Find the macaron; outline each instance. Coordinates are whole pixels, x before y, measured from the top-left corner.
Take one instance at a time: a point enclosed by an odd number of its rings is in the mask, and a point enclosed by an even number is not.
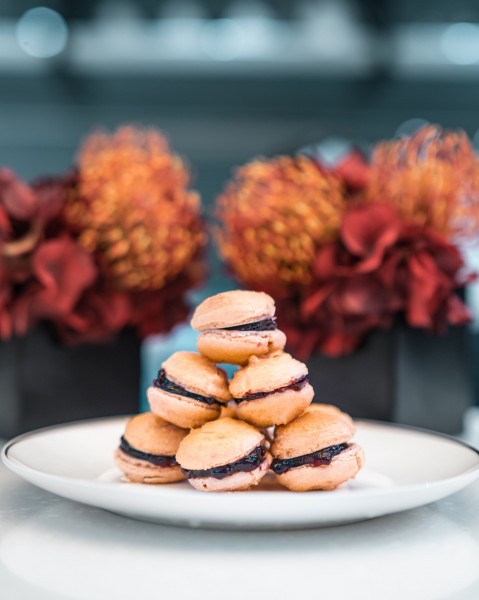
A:
[[[328,412],[337,417],[345,420],[350,423],[353,428],[354,426],[353,420],[350,415],[344,412],[336,406],[332,405],[325,404],[319,403],[314,403],[309,406],[307,410],[314,411],[319,411],[323,414]]]
[[[274,440],[271,449],[273,460],[271,467],[278,482],[292,491],[331,490],[356,476],[364,463],[364,454],[361,447],[350,441],[355,432],[354,424],[350,418],[328,406],[314,405],[306,409],[304,413],[288,424],[276,428]]]
[[[230,382],[229,390],[237,405],[237,417],[259,428],[265,428],[275,425],[286,424],[302,413],[310,405],[314,396],[314,391],[308,380],[308,370],[305,364],[293,358],[288,353],[278,353],[265,357],[251,357],[247,366],[237,371]]]
[[[121,438],[119,447],[115,453],[115,462],[119,468],[130,482],[153,484],[158,484],[174,482],[184,479],[181,469],[176,460],[176,453],[180,443],[187,435],[188,431],[171,424],[151,413],[145,413],[133,417],[127,422],[124,434]]]
[[[274,300],[268,294],[261,292],[237,290],[218,294],[205,299],[196,309],[191,320],[192,327],[199,332],[197,347],[200,352],[214,362],[244,365],[252,355],[262,356],[284,348],[286,341],[286,335],[276,327]]]
[[[147,396],[152,412],[169,422],[180,427],[188,429],[198,427],[219,417],[222,408],[231,398],[228,388],[228,380],[225,372],[205,357],[195,352],[180,351],[175,353],[163,363],[157,378],[147,390]]]
[[[198,490],[218,492],[246,490],[258,484],[268,471],[271,463],[271,455],[264,448],[265,436],[248,424],[238,420],[229,418],[224,418],[207,423],[199,429],[192,430],[182,441],[176,455],[184,475],[192,486]]]

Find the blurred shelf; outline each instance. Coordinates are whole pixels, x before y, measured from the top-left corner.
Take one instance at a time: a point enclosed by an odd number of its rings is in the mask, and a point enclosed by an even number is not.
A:
[[[424,80],[439,78],[449,80],[471,79],[476,81],[479,74],[479,25],[472,23],[438,23],[426,24],[413,23],[396,26],[390,41],[393,47],[391,68],[392,76],[420,78]]]
[[[211,20],[202,18],[171,18],[152,20],[133,18],[102,18],[89,21],[74,21],[59,31],[58,36],[65,36],[65,44],[52,42],[51,58],[35,58],[49,51],[48,29],[42,30],[30,29],[22,36],[17,20],[0,19],[0,75],[30,76],[34,74],[46,76],[57,71],[74,76],[95,76],[107,79],[122,76],[159,78],[174,75],[180,77],[220,77],[228,79],[246,76],[258,79],[279,77],[350,78],[367,77],[380,73],[391,78],[419,78],[425,80],[475,80],[479,73],[479,25],[472,23],[413,23],[392,25],[390,32],[371,29],[355,19],[344,9],[330,8],[302,20],[284,21],[261,17],[242,17]]]
[[[105,77],[130,74],[136,76],[173,74],[190,75],[218,75],[229,77],[246,74],[258,77],[282,75],[295,76],[332,74],[346,76],[370,73],[374,65],[372,59],[371,36],[363,26],[345,21],[336,23],[336,27],[330,28],[328,23],[290,23],[272,20],[243,18],[245,19],[167,19],[155,22],[144,20],[77,22],[71,23],[68,44],[63,53],[48,59],[36,58],[25,53],[18,43],[17,23],[12,20],[0,22],[0,74],[14,72],[25,75],[42,72],[46,74],[60,64],[63,69],[73,74],[96,74]]]

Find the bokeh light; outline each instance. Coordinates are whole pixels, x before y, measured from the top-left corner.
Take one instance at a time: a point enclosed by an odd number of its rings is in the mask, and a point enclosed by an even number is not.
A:
[[[451,62],[460,65],[468,65],[476,63],[479,59],[479,26],[472,23],[455,23],[448,26],[443,33],[441,41],[441,47],[444,54]]]
[[[408,136],[413,134],[420,129],[425,126],[429,124],[429,122],[422,118],[412,118],[407,120],[400,124],[395,133],[395,137]]]
[[[20,18],[16,27],[16,34],[17,42],[26,54],[36,58],[49,58],[60,54],[65,48],[68,38],[68,27],[64,19],[59,13],[51,9],[44,7],[38,7],[26,11]]]

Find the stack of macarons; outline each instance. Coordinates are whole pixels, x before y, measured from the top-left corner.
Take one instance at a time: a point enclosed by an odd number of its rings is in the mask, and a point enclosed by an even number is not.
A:
[[[196,309],[191,320],[191,326],[199,332],[197,347],[199,352],[214,362],[241,365],[247,364],[251,356],[265,356],[277,351],[282,351],[286,343],[286,335],[276,327],[274,300],[266,293],[260,292],[236,290],[215,295],[204,300]]]
[[[162,365],[157,377],[147,392],[151,413],[135,416],[128,423],[114,458],[128,481],[144,483],[165,483],[186,479],[194,488],[204,491],[226,491],[247,490],[258,483],[271,470],[279,483],[293,491],[330,490],[354,477],[362,467],[364,457],[362,449],[351,441],[356,429],[350,417],[331,405],[311,405],[315,393],[308,381],[307,366],[284,352],[286,335],[276,327],[274,300],[266,293],[236,290],[212,296],[199,305],[193,315],[191,324],[199,333],[197,346],[200,353],[182,351],[174,353]],[[228,363],[240,366],[231,380],[216,363]]]

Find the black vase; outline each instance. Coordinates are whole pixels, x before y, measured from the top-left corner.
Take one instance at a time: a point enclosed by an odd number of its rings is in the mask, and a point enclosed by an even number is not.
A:
[[[79,419],[134,413],[138,411],[138,404],[140,384],[140,343],[132,331],[124,331],[114,343],[65,347],[55,340],[47,327],[38,327],[23,337],[0,343],[0,437],[10,437],[31,429]]]
[[[471,358],[471,338],[467,327],[450,327],[446,335],[435,335],[399,324],[389,332],[375,332],[368,336],[364,344],[352,355],[340,358],[330,358],[315,354],[309,362],[310,380],[316,392],[315,402],[335,404],[356,417],[376,419],[429,428],[446,433],[457,434],[462,430],[464,412],[474,402],[473,381]]]

